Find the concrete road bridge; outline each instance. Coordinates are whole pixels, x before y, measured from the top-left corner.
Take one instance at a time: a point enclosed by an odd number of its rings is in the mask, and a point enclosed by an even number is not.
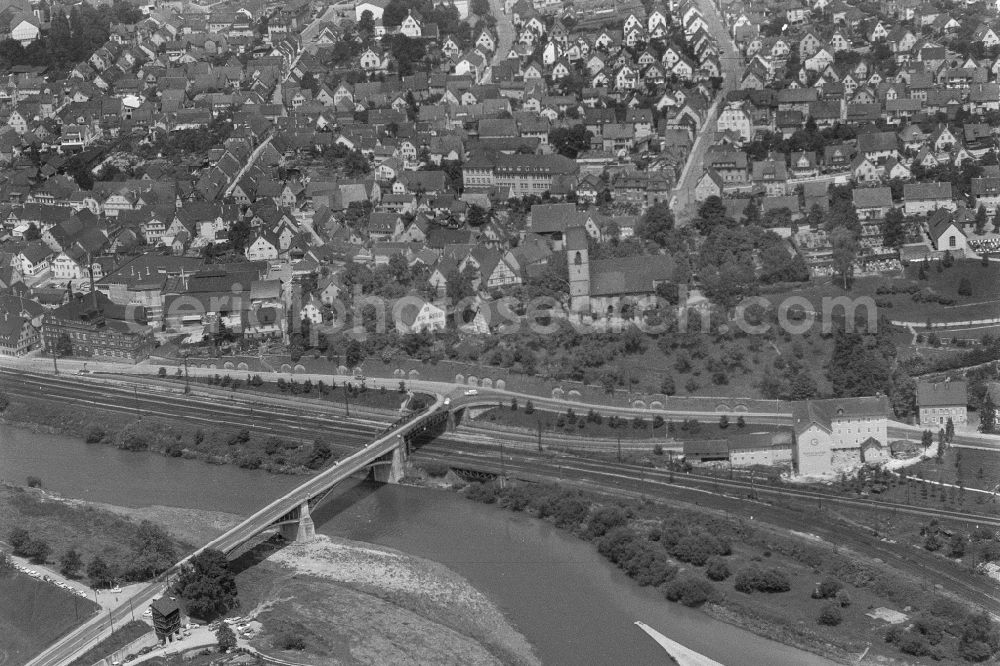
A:
[[[139,608],[166,592],[182,569],[195,556],[209,549],[221,551],[232,561],[262,541],[278,533],[287,541],[306,540],[316,535],[310,512],[332,494],[338,484],[355,475],[368,472],[377,481],[396,483],[402,478],[406,459],[413,449],[452,428],[467,411],[490,408],[496,405],[496,400],[457,393],[453,398],[437,394],[430,405],[402,416],[383,430],[372,442],[309,479],[283,496],[274,500],[242,522],[187,556],[158,577],[156,581],[126,600],[108,615],[99,615],[62,638],[31,661],[29,666],[62,666],[107,636],[114,621],[127,621],[131,608]]]

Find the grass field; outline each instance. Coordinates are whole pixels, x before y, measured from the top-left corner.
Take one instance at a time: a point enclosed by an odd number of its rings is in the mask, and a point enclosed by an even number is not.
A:
[[[923,462],[911,469],[911,475],[916,476],[921,473],[924,479],[966,486],[964,487],[991,490],[1000,484],[1000,451],[987,451],[978,449],[952,448],[946,451],[940,464],[933,460]]]
[[[50,562],[57,562],[62,554],[71,547],[77,549],[86,564],[96,554],[110,562],[116,562],[131,556],[130,544],[134,541],[138,528],[137,523],[115,514],[84,505],[48,498],[38,491],[0,485],[0,539],[5,539],[15,527],[22,527],[31,532],[32,536],[48,543],[51,547]],[[174,542],[177,554],[190,551],[192,547],[188,544]]]
[[[731,419],[729,427],[721,428],[718,420],[700,422],[696,428],[683,428],[680,422],[664,423],[655,428],[651,419],[643,420],[640,428],[631,420],[621,420],[616,428],[607,417],[602,417],[600,424],[593,420],[588,421],[586,413],[576,413],[576,423],[570,423],[565,413],[559,414],[550,411],[536,410],[531,414],[526,413],[523,405],[519,405],[518,411],[513,411],[507,406],[490,410],[475,419],[503,426],[520,429],[535,433],[540,423],[543,434],[549,433],[584,438],[646,440],[662,442],[666,438],[682,441],[725,439],[735,443],[749,440],[754,434],[764,432],[772,433],[782,429],[776,426],[746,424],[742,429]],[[561,416],[563,425],[558,425]]]
[[[232,377],[241,381],[235,390],[243,394],[264,393],[270,395],[281,395],[311,401],[323,401],[343,405],[345,388],[339,384],[333,389],[329,389],[323,396],[316,384],[308,384],[308,391],[302,381],[296,379],[297,393],[289,383],[287,390],[281,391],[277,383],[267,381],[256,387],[249,387],[245,380],[246,373],[233,373]],[[355,381],[350,382],[358,390],[348,397],[349,405],[367,407],[374,409],[398,410],[407,395],[398,392],[398,381],[366,379],[364,383],[365,388],[361,391],[362,381]],[[214,385],[223,389],[232,387],[220,384],[210,377],[190,377],[191,385]],[[166,377],[183,382],[183,376],[179,377],[168,373]],[[220,379],[227,375],[219,374]]]
[[[0,664],[7,666],[18,666],[26,663],[35,655],[71,629],[89,619],[98,609],[96,604],[48,583],[34,579],[24,574],[14,573],[0,577]]]
[[[69,666],[90,666],[96,662],[122,647],[132,642],[153,630],[150,625],[140,621],[132,621],[119,628],[107,638],[72,662]]]

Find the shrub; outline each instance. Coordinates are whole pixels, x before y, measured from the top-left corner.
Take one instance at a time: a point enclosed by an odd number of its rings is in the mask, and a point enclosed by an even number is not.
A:
[[[908,632],[904,632],[899,638],[897,645],[903,653],[915,656],[924,656],[930,653],[930,646],[926,639],[921,635]]]
[[[842,588],[842,584],[835,579],[827,578],[818,584],[814,589],[812,594],[812,598],[819,599],[827,599],[834,598]]]
[[[432,477],[438,478],[446,476],[450,470],[450,468],[446,463],[434,462],[428,462],[421,465],[425,473]]]
[[[706,570],[706,574],[708,578],[714,581],[722,581],[729,577],[731,573],[727,563],[724,559],[718,556],[714,556],[708,559]]]
[[[740,571],[736,576],[734,586],[736,590],[748,594],[756,591],[769,593],[784,592],[790,590],[790,583],[786,575],[778,569],[762,569],[756,566],[752,566]]]
[[[714,550],[705,535],[689,535],[681,538],[670,550],[671,555],[683,562],[689,563],[695,566],[703,566],[713,554]]]
[[[27,487],[32,488],[42,488],[42,481],[40,477],[34,476],[27,476],[26,483]]]
[[[306,647],[306,643],[303,637],[297,634],[285,633],[276,638],[276,647],[283,650],[304,650]]]
[[[556,500],[553,505],[551,513],[555,520],[556,525],[562,527],[571,527],[579,524],[585,519],[589,511],[589,504],[580,498],[573,496],[564,496]]]
[[[519,485],[507,487],[499,497],[499,505],[504,508],[517,512],[523,511],[530,506],[532,498],[530,491],[526,488]]]
[[[148,443],[140,433],[130,432],[123,437],[120,448],[131,451],[143,451],[148,449]]]
[[[167,370],[166,368],[161,366],[158,370],[158,377],[162,379],[166,377],[167,375]]]
[[[847,607],[851,605],[852,601],[850,596],[847,591],[842,589],[837,593],[836,598],[841,607]]]
[[[98,443],[102,441],[106,434],[105,430],[102,427],[94,425],[89,429],[85,437],[86,443]]]
[[[259,469],[263,463],[263,455],[256,451],[247,451],[238,457],[238,466],[245,469]]]
[[[668,600],[681,603],[686,606],[693,607],[699,606],[711,599],[714,593],[714,588],[710,583],[702,579],[691,576],[684,576],[670,581],[664,589],[664,594]]]
[[[5,411],[8,406],[10,402],[9,397],[6,392],[0,391],[0,412]]]
[[[658,443],[654,445],[653,450],[653,454],[658,456],[662,456],[664,452],[663,446]]]
[[[496,487],[492,484],[482,483],[471,483],[466,490],[466,497],[471,500],[487,504],[491,504],[497,501]]]
[[[639,535],[632,529],[628,527],[622,526],[611,530],[603,537],[598,542],[598,551],[600,554],[616,564],[621,560],[625,553],[631,549],[631,543],[640,539]]]
[[[822,625],[831,626],[836,626],[840,624],[843,619],[840,607],[834,604],[825,604],[818,617],[817,622]]]
[[[601,507],[595,511],[588,522],[586,533],[590,538],[602,537],[613,528],[624,525],[628,522],[628,515],[626,511],[619,507]]]
[[[945,631],[945,625],[943,621],[938,618],[927,615],[920,615],[914,619],[913,629],[925,638],[930,645],[936,645],[943,639]]]

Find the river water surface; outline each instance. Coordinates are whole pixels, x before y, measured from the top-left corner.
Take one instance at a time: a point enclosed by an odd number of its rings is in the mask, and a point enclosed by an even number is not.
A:
[[[662,650],[632,622],[640,619],[671,638],[726,665],[804,666],[831,663],[814,655],[770,641],[665,600],[656,591],[637,587],[589,545],[539,520],[470,502],[452,493],[404,486],[379,486],[357,482],[312,515],[321,533],[384,545],[449,566],[495,602],[534,646],[544,664],[642,665],[667,663]],[[159,505],[247,514],[301,483],[301,477],[282,476],[145,453],[133,453],[62,436],[35,433],[0,424],[0,480],[21,484],[29,474],[41,477],[47,489],[68,497],[131,507]]]

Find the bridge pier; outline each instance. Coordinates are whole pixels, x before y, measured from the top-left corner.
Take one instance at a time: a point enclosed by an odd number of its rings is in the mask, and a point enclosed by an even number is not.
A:
[[[280,526],[280,534],[285,541],[292,542],[307,541],[315,537],[316,533],[314,523],[311,517],[308,502],[303,502],[298,509],[299,518],[297,522],[293,522],[285,523]]]
[[[385,460],[372,467],[372,475],[374,480],[383,483],[398,483],[404,477],[405,463],[407,456],[407,446],[405,440],[400,436],[398,446],[393,449],[391,453],[387,455]]]

